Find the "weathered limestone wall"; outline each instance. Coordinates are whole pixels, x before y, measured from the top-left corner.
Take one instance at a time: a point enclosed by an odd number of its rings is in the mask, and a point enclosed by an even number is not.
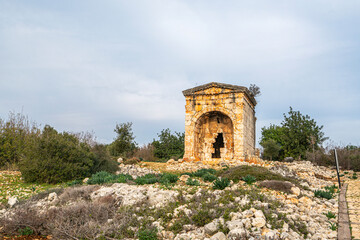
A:
[[[254,107],[256,102],[245,87],[216,83],[211,83],[183,91],[186,99],[185,112],[185,150],[184,159],[189,160],[213,162],[244,159],[245,155],[253,155],[255,150],[255,114]]]

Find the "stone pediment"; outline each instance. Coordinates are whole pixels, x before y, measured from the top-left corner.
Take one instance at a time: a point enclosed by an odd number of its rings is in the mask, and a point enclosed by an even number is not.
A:
[[[225,94],[232,93],[244,93],[253,104],[256,105],[256,101],[253,96],[247,88],[242,86],[233,85],[221,83],[213,82],[192,88],[183,91],[183,95],[185,96],[204,95]]]

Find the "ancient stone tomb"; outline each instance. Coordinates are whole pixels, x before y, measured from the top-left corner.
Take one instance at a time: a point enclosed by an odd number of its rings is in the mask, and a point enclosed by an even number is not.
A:
[[[255,155],[255,108],[256,102],[253,96],[246,87],[232,85],[213,82],[183,91],[186,100],[185,131],[185,149],[184,160],[193,161],[201,161],[213,163],[217,163],[220,161],[234,161],[243,160]]]

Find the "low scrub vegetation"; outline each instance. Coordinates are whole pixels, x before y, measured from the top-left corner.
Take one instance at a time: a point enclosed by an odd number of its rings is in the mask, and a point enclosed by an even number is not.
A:
[[[291,193],[291,189],[294,185],[291,183],[286,181],[272,180],[266,180],[259,183],[260,188],[261,187],[264,187],[270,189],[287,193]]]
[[[230,180],[226,178],[217,178],[213,183],[213,189],[217,189],[222,190],[229,186],[230,184]]]
[[[249,175],[256,179],[257,181],[270,180],[275,180],[286,181],[295,182],[297,183],[296,179],[288,178],[282,176],[282,175],[274,173],[263,167],[255,166],[241,165],[243,166],[239,166],[220,171],[216,174],[221,177],[227,178],[235,182],[237,182]]]
[[[188,178],[186,182],[187,185],[192,186],[199,186],[200,184],[200,183],[197,179],[189,178]]]
[[[340,167],[345,170],[352,170],[356,172],[360,172],[360,147],[351,145],[343,147],[337,146],[330,146],[313,151],[309,151],[307,154],[307,159],[318,165],[323,166],[334,166],[335,162],[334,150],[333,149],[337,148],[337,154]]]

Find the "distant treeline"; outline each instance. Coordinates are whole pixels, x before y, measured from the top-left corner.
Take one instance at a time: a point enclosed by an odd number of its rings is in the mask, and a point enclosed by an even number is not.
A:
[[[172,134],[169,129],[165,129],[158,136],[160,140],[154,140],[152,143],[139,148],[134,140],[132,129],[132,123],[128,123],[116,124],[115,132],[117,135],[113,142],[107,145],[97,143],[92,133],[82,133],[58,132],[53,127],[46,125],[42,128],[34,122],[30,122],[27,116],[20,113],[16,113],[10,112],[7,120],[0,119],[0,169],[7,169],[20,170],[25,181],[28,182],[35,182],[56,183],[85,178],[96,172],[105,171],[112,173],[116,171],[118,167],[117,158],[121,157],[125,160],[135,158],[138,160],[157,161],[165,161],[170,158],[178,158],[182,157],[184,149],[184,134],[178,133]]]

